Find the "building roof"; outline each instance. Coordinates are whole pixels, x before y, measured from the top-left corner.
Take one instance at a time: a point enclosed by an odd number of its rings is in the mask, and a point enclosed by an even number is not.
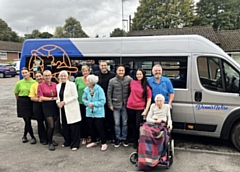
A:
[[[240,29],[238,30],[230,30],[220,31],[216,32],[216,34],[221,43],[220,45],[223,50],[227,52],[240,52]]]
[[[0,41],[0,52],[1,50],[4,51],[21,51],[23,43],[14,42]]]
[[[191,27],[175,28],[162,29],[152,30],[147,30],[131,31],[126,35],[129,36],[149,36],[166,35],[190,35],[195,34],[200,35],[210,40],[215,43],[215,44],[220,45],[220,42],[215,32],[212,27],[213,26],[199,26],[195,27]]]

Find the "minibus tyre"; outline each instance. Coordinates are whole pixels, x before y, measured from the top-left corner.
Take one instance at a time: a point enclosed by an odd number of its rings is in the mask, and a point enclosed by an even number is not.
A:
[[[238,149],[240,152],[240,122],[237,122],[239,123],[235,124],[232,130],[231,136],[231,140],[236,149]]]

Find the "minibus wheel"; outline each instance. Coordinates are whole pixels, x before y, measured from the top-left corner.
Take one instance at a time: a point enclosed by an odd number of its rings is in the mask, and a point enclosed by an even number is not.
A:
[[[240,122],[239,122],[235,124],[232,130],[231,135],[231,140],[236,149],[238,149],[240,152]]]

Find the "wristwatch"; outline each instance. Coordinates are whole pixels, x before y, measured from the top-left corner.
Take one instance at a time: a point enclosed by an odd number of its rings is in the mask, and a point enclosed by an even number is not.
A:
[[[54,97],[52,97],[52,100],[54,100]]]

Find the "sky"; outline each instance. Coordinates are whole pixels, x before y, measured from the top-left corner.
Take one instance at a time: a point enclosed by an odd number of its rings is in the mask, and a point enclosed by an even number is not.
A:
[[[100,37],[109,37],[111,32],[116,28],[123,28],[126,31],[128,31],[128,22],[124,20],[124,26],[122,27],[122,8],[124,16],[123,19],[128,20],[130,14],[132,19],[139,5],[139,0],[0,0],[0,18],[5,21],[12,30],[16,32],[20,36],[24,36],[24,34],[30,34],[34,29],[38,29],[41,32],[48,32],[54,35],[55,28],[58,26],[64,26],[66,18],[72,17],[76,18],[81,24],[82,28],[89,37],[95,37],[97,34]]]
[[[5,21],[12,30],[16,32],[19,36],[23,36],[27,33],[30,34],[34,29],[38,29],[41,32],[48,32],[52,34],[54,33],[56,26],[64,26],[65,20],[69,17],[73,17],[77,19],[81,24],[83,29],[88,36],[93,37],[97,35],[100,37],[109,37],[110,33],[116,28],[122,28],[122,1],[123,3],[123,7],[124,19],[128,20],[130,14],[133,17],[139,5],[139,0],[0,0],[0,18]],[[124,30],[127,31],[128,24],[127,21],[124,21]]]

